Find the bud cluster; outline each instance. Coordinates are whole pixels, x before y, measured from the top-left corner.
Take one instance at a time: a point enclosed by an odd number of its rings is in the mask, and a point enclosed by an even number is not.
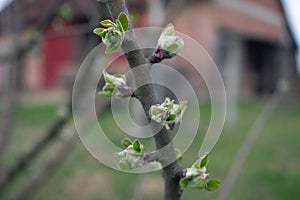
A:
[[[212,177],[212,173],[207,173],[206,166],[208,162],[208,154],[206,154],[200,158],[193,164],[191,168],[187,168],[186,171],[185,177],[180,180],[180,185],[183,187],[187,187],[189,186],[193,188],[204,189],[210,191],[218,189],[221,183],[218,179],[209,179]]]
[[[164,59],[172,58],[173,57],[177,55],[181,50],[184,45],[183,39],[176,35],[174,28],[175,27],[171,24],[168,24],[162,32],[158,41],[158,43],[156,49],[148,60],[152,63],[156,63],[160,62]]]
[[[93,33],[101,37],[103,42],[106,46],[106,50],[105,53],[109,54],[117,50],[121,45],[123,41],[124,37],[129,25],[127,16],[125,13],[121,13],[116,21],[117,22],[112,22],[111,20],[107,19],[100,22],[100,23],[104,28],[98,28],[94,29]]]
[[[168,129],[173,129],[176,124],[182,121],[182,118],[185,111],[187,107],[187,101],[182,101],[178,104],[174,104],[174,100],[170,100],[170,98],[166,98],[164,102],[161,104],[152,105],[149,112],[150,116],[151,119],[163,125]]]
[[[115,156],[118,156],[123,157],[119,162],[119,167],[120,169],[128,171],[133,169],[136,168],[143,166],[144,162],[144,145],[141,144],[139,140],[137,140],[131,141],[130,139],[126,138],[122,140],[121,143],[125,148],[123,151],[116,153],[115,152]]]
[[[132,87],[127,86],[126,82],[126,78],[124,75],[118,74],[111,75],[104,70],[103,73],[105,84],[101,92],[100,90],[99,95],[107,96],[111,97],[112,96],[118,98],[123,98],[128,97],[132,95],[134,91]]]

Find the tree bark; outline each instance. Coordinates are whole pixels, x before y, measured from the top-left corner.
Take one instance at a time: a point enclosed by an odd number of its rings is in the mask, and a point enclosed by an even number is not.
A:
[[[154,137],[156,143],[156,147],[158,150],[164,147],[168,148],[167,149],[166,153],[161,156],[160,161],[163,167],[164,189],[164,200],[179,200],[181,196],[182,190],[179,184],[180,177],[177,172],[180,167],[177,161],[175,152],[172,144],[172,140],[171,133],[164,127]],[[144,67],[140,70],[133,70],[134,78],[137,85],[139,85],[146,82],[151,83],[150,66],[149,61],[145,58],[136,41],[132,24],[129,19],[129,28],[126,33],[126,35],[122,44],[122,48],[125,55],[129,64],[132,69],[142,65],[146,65],[148,67]],[[138,98],[142,105],[146,115],[149,116],[149,110],[152,105],[159,103],[158,99],[159,99],[153,84],[147,84],[139,88],[135,92],[135,96]],[[113,19],[119,18],[118,17],[121,12],[125,13],[129,16],[127,7],[124,0],[108,0],[107,3],[108,8]],[[170,164],[166,166],[169,160],[176,160]],[[132,51],[128,50],[135,49]]]

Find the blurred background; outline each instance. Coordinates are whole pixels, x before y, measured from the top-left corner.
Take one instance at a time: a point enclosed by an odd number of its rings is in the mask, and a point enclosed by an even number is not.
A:
[[[105,4],[94,0],[81,1],[77,0],[1,0],[0,5],[0,179],[0,199],[102,199],[106,200],[128,199],[139,200],[162,199],[163,191],[163,184],[160,172],[139,175],[122,173],[106,167],[93,158],[84,148],[77,135],[72,118],[72,88],[76,73],[87,54],[100,43],[101,39],[91,33],[98,26],[101,19],[110,18]],[[227,95],[227,114],[225,127],[219,141],[211,153],[208,168],[223,182],[222,187],[216,193],[189,189],[184,190],[182,199],[297,199],[300,195],[298,184],[300,180],[300,122],[300,82],[297,61],[299,38],[299,2],[290,0],[152,0],[126,0],[135,27],[153,26],[162,27],[171,22],[177,30],[191,37],[202,45],[216,63],[224,81]],[[201,125],[194,143],[184,155],[182,165],[186,167],[190,166],[196,158],[211,116],[211,110],[208,92],[201,75],[197,75],[188,62],[178,58],[167,62],[187,77],[199,97],[199,107],[201,111]],[[122,132],[114,125],[109,98],[98,98],[96,110],[99,115],[99,122],[109,132]],[[110,71],[120,72],[130,69],[122,57],[115,62]],[[188,48],[187,43],[184,50],[195,59],[203,54]],[[117,144],[124,135],[109,138]],[[115,59],[114,54],[107,59]]]

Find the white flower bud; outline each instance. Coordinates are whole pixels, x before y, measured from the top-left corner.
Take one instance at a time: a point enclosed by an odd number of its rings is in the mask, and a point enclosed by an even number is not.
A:
[[[104,69],[103,73],[104,79],[106,83],[105,85],[99,93],[99,95],[108,96],[113,96],[117,98],[123,98],[128,97],[132,95],[134,91],[133,88],[130,87],[126,85],[126,77],[123,75],[118,74],[112,75],[108,74]]]
[[[178,106],[178,104],[174,104],[174,100],[171,101],[169,98],[166,98],[164,102],[161,104],[152,105],[149,112],[150,116],[151,119],[165,126],[166,126],[167,129],[173,129],[176,123],[180,122],[182,118],[182,116],[186,108],[187,104],[187,102],[185,101],[180,102]]]
[[[167,53],[166,58],[170,58],[175,56],[179,53],[182,48],[184,44],[183,40],[179,37],[177,36],[175,32],[174,27],[172,24],[168,24],[164,30],[163,31],[158,41],[158,47],[160,48]]]

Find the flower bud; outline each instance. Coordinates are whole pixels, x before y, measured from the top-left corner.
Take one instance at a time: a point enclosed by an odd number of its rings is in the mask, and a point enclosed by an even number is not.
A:
[[[149,59],[151,63],[155,63],[159,62],[164,59],[169,58],[171,58],[177,55],[181,50],[184,44],[183,40],[178,36],[177,36],[175,32],[174,27],[172,24],[168,24],[161,34],[160,38],[159,38],[157,47],[155,51]]]
[[[104,70],[103,73],[104,79],[106,83],[111,84],[117,87],[122,85],[126,85],[126,77],[123,75],[119,74],[111,75]]]
[[[136,168],[143,167],[141,166],[145,165],[144,156],[144,145],[141,144],[139,140],[131,141],[129,139],[125,139],[127,144],[130,144],[122,151],[114,154],[115,156],[124,157],[120,160],[119,164],[119,168],[128,171]],[[124,142],[124,139],[121,141]]]
[[[113,52],[117,50],[121,44],[124,38],[124,35],[119,31],[115,29],[111,28],[110,27],[107,31],[107,32],[103,38],[103,42],[106,46],[106,50],[105,53],[108,54]]]
[[[149,112],[151,119],[165,126],[166,126],[167,129],[173,129],[176,124],[182,120],[182,116],[186,108],[187,102],[185,101],[183,101],[178,104],[174,104],[174,100],[171,101],[169,98],[166,98],[164,102],[161,104],[152,105]]]
[[[105,85],[99,93],[99,95],[108,96],[113,96],[117,98],[122,98],[129,97],[133,94],[134,90],[134,89],[126,85],[126,77],[123,75],[118,74],[112,75],[108,74],[104,69],[103,73],[104,79],[106,83]]]

